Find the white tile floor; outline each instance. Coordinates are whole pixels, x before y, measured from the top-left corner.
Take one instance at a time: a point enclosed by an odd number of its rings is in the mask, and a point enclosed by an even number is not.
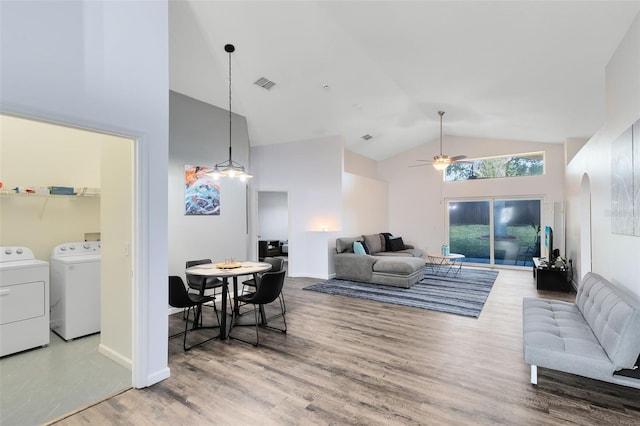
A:
[[[0,422],[1,426],[22,425],[37,425],[57,418],[67,413],[125,389],[131,387],[131,371],[97,352],[101,335],[97,334],[66,342],[52,331],[50,344],[46,347],[0,358]]]

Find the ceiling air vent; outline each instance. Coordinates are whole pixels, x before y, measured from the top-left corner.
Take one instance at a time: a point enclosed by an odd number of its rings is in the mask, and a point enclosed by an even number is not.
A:
[[[262,77],[253,83],[268,90],[270,90],[276,83],[264,77]]]
[[[374,137],[369,134],[366,134],[361,137],[361,138],[365,140],[366,141],[367,141],[373,138]]]

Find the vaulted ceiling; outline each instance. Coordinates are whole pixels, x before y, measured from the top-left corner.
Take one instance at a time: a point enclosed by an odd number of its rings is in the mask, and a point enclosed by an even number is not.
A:
[[[640,8],[639,1],[235,1],[179,0],[170,1],[170,88],[177,92],[228,109],[228,56],[223,46],[230,42],[237,48],[232,57],[232,111],[247,117],[251,146],[342,135],[348,149],[378,161],[439,138],[439,110],[444,110],[444,135],[559,143],[568,138],[590,138],[602,125],[605,118],[605,67]],[[270,91],[253,83],[262,76],[276,83]],[[367,142],[361,137],[368,134],[373,137]]]

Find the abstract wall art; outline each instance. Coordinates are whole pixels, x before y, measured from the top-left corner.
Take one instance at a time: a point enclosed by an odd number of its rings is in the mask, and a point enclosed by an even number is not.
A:
[[[213,178],[207,174],[211,169],[205,166],[201,166],[185,165],[185,215],[220,215],[220,186]]]
[[[611,231],[616,234],[640,236],[640,120],[629,128],[612,143],[611,150]]]

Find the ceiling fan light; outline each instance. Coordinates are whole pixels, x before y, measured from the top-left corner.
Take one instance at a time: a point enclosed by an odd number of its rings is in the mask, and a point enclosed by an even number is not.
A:
[[[450,164],[450,159],[447,157],[437,157],[434,159],[433,166],[434,168],[439,171],[443,171],[447,169],[447,168],[451,163]]]

